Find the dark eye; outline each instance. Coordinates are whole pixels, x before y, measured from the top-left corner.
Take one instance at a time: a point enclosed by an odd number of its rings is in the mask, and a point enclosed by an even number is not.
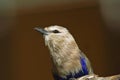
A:
[[[51,32],[56,33],[61,33],[57,30],[54,30]]]

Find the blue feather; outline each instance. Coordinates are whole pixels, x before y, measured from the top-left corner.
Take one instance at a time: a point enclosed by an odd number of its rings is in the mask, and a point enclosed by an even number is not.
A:
[[[88,69],[86,63],[86,59],[83,57],[80,58],[80,59],[82,67],[82,72],[83,70],[84,74],[88,74]]]
[[[69,80],[71,78],[78,78],[85,75],[88,75],[88,69],[86,63],[86,59],[83,57],[81,57],[80,60],[80,62],[82,66],[82,68],[79,72],[74,75],[71,73],[68,75],[66,75],[66,78],[63,78],[58,75],[54,73],[53,75],[55,80]]]

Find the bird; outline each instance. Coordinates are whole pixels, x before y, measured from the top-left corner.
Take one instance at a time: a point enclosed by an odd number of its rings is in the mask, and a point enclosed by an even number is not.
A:
[[[52,71],[54,79],[55,80],[75,80],[80,77],[91,74],[93,74],[93,70],[91,64],[89,60],[86,56],[80,49],[71,33],[70,33],[68,29],[62,26],[54,25],[50,26],[44,28],[38,27],[38,26],[34,28],[36,30],[42,34],[44,38],[45,42],[45,44],[48,48],[50,52],[50,55],[52,63]]]

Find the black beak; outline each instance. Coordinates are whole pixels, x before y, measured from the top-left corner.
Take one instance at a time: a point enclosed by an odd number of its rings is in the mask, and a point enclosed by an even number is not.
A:
[[[39,32],[43,35],[48,35],[49,32],[44,29],[39,27],[35,27],[34,29]]]

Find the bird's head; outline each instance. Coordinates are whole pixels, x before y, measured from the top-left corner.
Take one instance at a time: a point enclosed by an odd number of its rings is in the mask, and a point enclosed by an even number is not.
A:
[[[67,29],[61,26],[58,26],[57,25],[53,26],[45,27],[44,29],[42,28],[38,28],[38,27],[34,29],[36,30],[43,34],[43,35],[45,39],[45,43],[49,48],[52,52],[53,50],[56,51],[60,51],[58,50],[67,48],[72,49],[73,47],[73,50],[76,45],[76,43],[74,39]]]
[[[55,26],[49,26],[49,27],[46,27],[43,30],[42,28],[39,28],[38,27],[34,29],[40,32],[40,33],[42,33],[45,38],[45,42],[47,42],[47,43],[52,42],[54,45],[56,43],[60,44],[61,43],[67,40],[71,40],[70,38],[71,38],[71,35],[67,29],[61,26],[57,26],[56,24]],[[69,39],[68,39],[69,38]],[[48,45],[48,44],[47,44]]]

